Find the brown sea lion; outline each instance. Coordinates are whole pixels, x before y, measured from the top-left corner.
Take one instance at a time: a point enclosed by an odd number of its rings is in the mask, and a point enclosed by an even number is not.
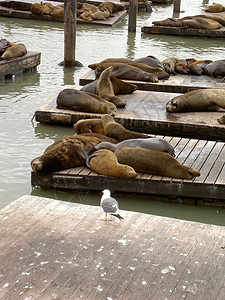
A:
[[[151,150],[156,150],[166,152],[173,156],[174,156],[174,149],[170,143],[163,139],[155,137],[151,137],[153,138],[142,138],[128,139],[118,143],[103,142],[98,144],[95,148],[96,150],[103,149],[107,149],[113,152],[114,152],[119,148],[124,147],[139,148],[143,148]]]
[[[136,60],[132,60],[134,61],[132,62],[143,63],[151,67],[161,68],[164,69],[164,67],[160,60],[158,59],[154,56],[148,55],[148,56],[135,59]]]
[[[189,74],[189,70],[187,66],[184,62],[180,61],[178,61],[175,65],[175,72],[179,74],[185,74],[185,75]]]
[[[127,165],[118,163],[118,162],[116,155],[111,151],[106,149],[102,149],[97,151],[96,151],[91,155],[87,158],[86,163],[89,168],[93,171],[97,173],[102,175],[113,176],[118,177],[133,178],[137,176],[137,174],[133,168]]]
[[[31,161],[31,166],[34,172],[38,172],[49,173],[66,169],[86,164],[86,161],[88,153],[93,150],[95,146],[99,143],[103,141],[113,141],[105,136],[101,135],[95,136],[95,134],[91,135],[87,136],[83,135],[65,136],[63,137],[51,145],[47,147],[42,155],[36,158]]]
[[[189,28],[200,29],[213,30],[218,29],[222,27],[222,25],[218,22],[216,20],[201,16],[188,16],[181,19],[180,20],[184,26]]]
[[[177,112],[202,111],[216,111],[220,108],[218,107],[225,108],[225,90],[223,89],[218,89],[214,88],[216,89],[199,89],[191,91],[173,98],[167,103],[166,108],[167,111],[172,113],[173,112]]]
[[[33,14],[44,15],[50,15],[50,13],[54,10],[54,6],[50,3],[42,2],[38,3],[35,3],[30,6],[30,9]]]
[[[79,90],[73,89],[63,89],[58,95],[56,100],[57,104],[57,108],[68,109],[79,111],[97,113],[104,113],[102,114],[108,113],[112,115],[115,115],[117,110],[115,105],[94,94],[84,92]]]
[[[157,21],[153,21],[153,23],[152,21],[153,25],[158,26],[162,26],[177,27],[181,27],[183,26],[182,21],[181,23],[178,19],[172,18],[166,18],[168,19]]]
[[[111,74],[114,77],[127,80],[133,80],[151,82],[158,82],[158,77],[155,75],[144,71],[137,67],[121,63],[110,64],[104,63],[95,70],[95,73],[98,78],[102,72],[107,68],[112,65],[113,66],[113,70]]]
[[[113,85],[110,79],[110,75],[113,69],[113,67],[111,66],[107,68],[101,73],[99,78],[97,82],[97,88],[96,86],[97,95],[98,95],[102,98],[112,103],[117,107],[125,107],[126,103],[120,98],[121,97],[115,96],[114,92]]]
[[[20,43],[16,44],[16,43],[7,42],[9,47],[3,53],[1,57],[1,59],[9,59],[15,57],[19,57],[25,55],[27,52],[26,46],[24,44]]]
[[[206,66],[211,62],[213,61],[211,60],[199,60],[193,63],[189,66],[190,73],[196,75],[200,75],[204,74],[204,70],[205,66]]]
[[[225,60],[217,60],[215,61],[214,61],[208,64],[204,67],[204,72],[208,75],[215,77],[225,76]]]
[[[56,18],[64,18],[64,7],[54,7],[54,9],[55,10],[51,11],[50,15]]]
[[[125,10],[125,6],[121,4],[117,3],[109,2],[103,2],[98,5],[99,10],[102,10],[107,9],[109,11],[110,15],[111,16],[112,16],[117,12]]]
[[[88,67],[92,69],[93,70],[94,70],[100,66],[105,63],[123,63],[132,62],[132,60],[125,58],[109,58],[105,59],[97,63],[89,64]]]
[[[78,121],[73,125],[73,127],[74,131],[78,134],[88,133],[89,132],[98,133],[104,135],[105,135],[104,130],[103,128],[101,119],[82,119]]]
[[[175,67],[176,63],[180,60],[178,58],[174,57],[169,57],[165,59],[162,62],[163,65],[165,70],[168,74],[178,74],[175,71]]]
[[[173,157],[169,154],[164,152],[146,149],[140,148],[135,148],[123,147],[118,149],[113,153],[115,153],[119,163],[128,165],[134,168],[136,172],[144,173],[161,176],[184,179],[192,179],[200,175],[199,171],[183,165],[180,163]]]
[[[215,13],[225,11],[225,6],[222,5],[217,3],[215,3],[209,6],[204,10],[207,12],[211,12]]]
[[[101,119],[102,121],[102,125],[106,136],[108,136],[117,140],[120,142],[127,139],[138,138],[147,138],[152,137],[138,132],[131,131],[126,129],[120,124],[114,121],[114,119],[109,115],[103,115]]]
[[[127,82],[123,81],[118,78],[110,76],[110,79],[113,86],[114,93],[115,95],[120,94],[130,94],[137,90],[138,89],[137,85]],[[80,89],[83,91],[84,91],[96,94],[96,89],[98,80],[97,79],[87,84]]]

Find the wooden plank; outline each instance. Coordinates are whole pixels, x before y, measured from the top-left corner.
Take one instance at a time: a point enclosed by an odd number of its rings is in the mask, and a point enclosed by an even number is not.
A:
[[[10,76],[25,72],[29,70],[36,69],[36,67],[40,64],[41,60],[41,53],[39,52],[28,51],[27,54],[24,55],[20,57],[12,58],[8,60],[0,60],[0,79],[4,79],[6,76],[10,75]]]
[[[26,19],[36,20],[45,21],[64,22],[64,18],[57,18],[53,17],[50,15],[42,15],[34,14],[29,11],[24,11],[11,9],[6,7],[0,6],[0,16],[5,17],[17,18]],[[105,20],[94,20],[91,22],[86,21],[79,17],[76,18],[76,20],[77,24],[98,25],[108,26],[112,26],[119,22],[125,17],[127,13],[125,9],[124,11],[120,11],[115,13],[114,16],[111,17]]]
[[[172,75],[166,80],[160,80],[156,83],[140,81],[124,80],[125,81],[132,83],[137,85],[139,90],[148,90],[161,92],[176,93],[185,93],[189,91],[201,88],[225,88],[225,84],[222,80],[222,78],[216,78],[206,75],[196,76],[198,75],[185,75],[180,74],[176,75]],[[80,77],[79,82],[80,85],[83,86],[95,80],[95,75],[93,70],[87,71],[87,73]]]
[[[218,176],[219,178],[220,176],[220,180],[222,179],[221,172],[222,168],[223,169],[225,161],[225,147],[223,143],[223,147],[221,151],[218,156],[218,160],[217,158],[213,166],[205,180],[205,183],[212,183],[216,184]],[[221,180],[220,182],[222,182]],[[219,181],[218,182],[219,184]]]
[[[83,298],[88,300],[93,299],[145,299],[150,298],[154,300],[167,298],[174,299],[190,298],[203,299],[222,299],[224,283],[223,276],[225,269],[223,248],[224,244],[225,228],[221,226],[192,222],[128,211],[120,211],[125,220],[120,221],[115,219],[111,222],[101,222],[102,211],[100,207],[88,206],[56,200],[32,196],[24,196],[4,208],[0,212],[0,226],[9,228],[8,240],[2,240],[3,229],[0,233],[0,246],[7,250],[1,258],[3,263],[0,267],[0,298],[5,299],[74,299]],[[14,232],[15,224],[22,231]],[[38,212],[42,206],[42,215]],[[14,239],[13,247],[10,243]]]
[[[165,35],[186,36],[190,36],[214,38],[225,38],[225,27],[221,27],[220,29],[211,30],[199,29],[189,28],[179,27],[159,26],[155,26],[157,25],[152,26],[151,23],[148,22],[141,27],[141,32],[143,32],[146,34],[158,34]]]
[[[175,113],[166,113],[166,103],[179,94],[137,90],[131,95],[119,95],[127,104],[125,108],[118,109],[115,118],[114,116],[115,121],[121,123],[126,129],[152,134],[160,134],[170,136],[179,136],[191,138],[196,138],[214,140],[225,140],[225,129],[224,125],[218,123],[217,119],[221,117],[224,113],[222,109],[217,112],[205,112]],[[37,109],[35,113],[35,118],[37,122],[46,123],[46,124],[51,123],[72,125],[80,119],[93,118],[101,118],[102,114],[78,112],[72,110],[56,109],[56,98],[59,90],[55,95],[51,96],[44,105]]]

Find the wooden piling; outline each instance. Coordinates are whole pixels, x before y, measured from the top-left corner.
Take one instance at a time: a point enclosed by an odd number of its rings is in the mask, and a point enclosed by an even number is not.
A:
[[[180,4],[181,0],[174,0],[174,4],[173,11],[175,13],[179,13],[180,11]]]
[[[67,67],[74,67],[75,65],[75,55],[76,35],[76,0],[64,0],[64,66]]]
[[[129,0],[129,18],[128,31],[132,32],[136,32],[137,19],[138,9],[138,0]]]

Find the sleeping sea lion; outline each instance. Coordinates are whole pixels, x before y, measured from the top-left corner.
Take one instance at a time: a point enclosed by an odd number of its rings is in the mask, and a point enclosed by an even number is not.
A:
[[[99,143],[103,141],[114,141],[108,137],[101,135],[90,134],[87,136],[83,135],[65,136],[46,148],[46,149],[42,155],[36,158],[31,161],[31,166],[34,172],[50,173],[81,165],[85,165],[88,153],[93,150],[95,146]]]
[[[78,121],[73,125],[73,127],[74,131],[78,134],[86,133],[90,132],[97,133],[104,135],[105,135],[104,130],[103,128],[101,119],[82,119]]]
[[[173,98],[168,102],[166,106],[166,110],[171,113],[173,112],[177,112],[202,111],[217,111],[221,106],[221,108],[225,108],[225,90],[223,89],[218,89],[214,88],[216,89],[199,89],[191,91]]]
[[[175,67],[176,63],[180,60],[178,58],[174,57],[169,57],[165,59],[162,62],[163,65],[165,70],[168,74],[178,74],[175,71]]]
[[[213,30],[221,28],[222,26],[220,23],[213,19],[208,18],[203,16],[188,16],[181,19],[180,20],[184,26],[188,27],[189,28],[200,29]]]
[[[110,79],[110,75],[113,69],[113,67],[111,66],[107,68],[101,73],[101,74],[97,82],[97,88],[96,86],[97,95],[109,102],[113,103],[116,107],[123,107],[127,104],[120,98],[121,97],[115,96],[114,92],[113,85]]]
[[[30,10],[33,14],[44,15],[50,15],[50,13],[54,10],[54,6],[50,3],[45,2],[42,2],[38,3],[34,3],[30,6]]]
[[[110,79],[113,86],[113,90],[115,95],[120,94],[130,94],[132,93],[138,89],[137,85],[126,82],[115,77],[110,76]],[[83,91],[84,91],[96,94],[96,90],[98,79],[95,80],[87,84],[80,89]]]
[[[104,70],[112,65],[113,66],[113,70],[111,74],[111,76],[116,77],[121,79],[132,80],[142,81],[151,82],[158,82],[158,77],[154,74],[144,71],[137,67],[132,66],[124,63],[103,63],[103,64],[96,68],[95,71],[96,76],[98,77],[103,71]]]
[[[79,90],[73,89],[64,89],[58,94],[57,99],[57,108],[65,109],[69,109],[77,111],[89,112],[96,113],[104,113],[102,114],[108,113],[114,115],[115,115],[117,110],[115,105],[94,94],[84,92]]]
[[[56,18],[64,18],[64,7],[59,7],[55,6],[53,11],[51,11],[50,15]]]
[[[95,148],[96,150],[103,149],[108,149],[111,151],[115,152],[116,149],[123,147],[139,148],[143,148],[152,150],[156,150],[166,152],[173,156],[174,156],[174,149],[171,144],[170,144],[165,140],[160,138],[154,137],[152,138],[142,138],[128,139],[118,143],[117,144],[106,142],[99,143]]]
[[[133,178],[137,176],[137,174],[133,168],[127,165],[118,163],[117,157],[116,156],[112,151],[105,149],[101,149],[97,151],[96,151],[91,155],[87,158],[86,163],[87,166],[93,171],[99,174],[103,175],[121,177],[129,178]]]
[[[217,60],[212,62],[208,64],[204,67],[204,72],[208,75],[215,77],[225,76],[225,59],[223,60]]]
[[[103,116],[102,115],[101,121],[102,119],[102,125],[106,136],[108,136],[115,139],[120,142],[124,140],[135,138],[147,138],[152,137],[138,132],[131,131],[126,129],[120,124],[114,121],[113,117],[107,114]]]
[[[225,6],[222,5],[217,3],[215,3],[209,6],[204,10],[207,12],[211,12],[215,13],[225,11]]]
[[[193,63],[189,66],[190,73],[196,75],[200,75],[204,74],[204,70],[205,66],[207,66],[210,62],[211,64],[212,60],[199,60]]]
[[[124,63],[131,62],[132,60],[125,58],[109,58],[105,59],[97,63],[89,64],[88,67],[92,69],[93,70],[94,70],[100,66],[105,63]]]
[[[117,12],[125,10],[125,6],[121,4],[117,3],[110,2],[106,1],[108,2],[103,2],[98,5],[99,10],[102,10],[107,9],[109,12],[111,17],[114,16],[115,12]]]
[[[182,21],[181,23],[179,19],[172,18],[168,18],[163,20],[157,21],[153,21],[153,23],[152,21],[153,25],[158,26],[162,26],[177,27],[181,27],[183,26]]]
[[[151,150],[142,148],[137,148],[124,147],[116,149],[115,153],[119,163],[128,165],[134,168],[135,172],[145,173],[155,175],[184,179],[192,179],[195,177],[200,176],[200,173],[196,170],[189,167],[185,166],[180,163],[173,157],[170,154],[160,151]]]
[[[26,46],[24,44],[20,43],[16,44],[16,43],[7,42],[9,47],[4,51],[1,57],[1,59],[9,59],[15,57],[19,57],[25,55],[27,52]]]
[[[179,74],[185,74],[185,75],[189,74],[189,70],[186,64],[184,64],[186,63],[182,61],[178,61],[175,65],[175,72]]]
[[[136,60],[132,60],[134,61],[132,62],[143,63],[149,66],[153,67],[160,68],[164,69],[164,67],[160,60],[158,59],[154,56],[148,55],[148,56],[135,59]]]

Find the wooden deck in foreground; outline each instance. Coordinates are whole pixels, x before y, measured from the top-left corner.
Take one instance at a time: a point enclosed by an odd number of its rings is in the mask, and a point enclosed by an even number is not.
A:
[[[128,104],[125,108],[118,109],[114,119],[128,129],[146,133],[187,137],[206,139],[220,141],[225,141],[225,126],[218,123],[217,119],[221,117],[225,114],[225,109],[217,112],[204,112],[178,113],[170,113],[166,112],[166,103],[179,94],[170,93],[143,91],[138,90],[133,93],[134,94],[122,95],[119,96]],[[73,125],[76,122],[81,119],[90,118],[101,118],[101,114],[78,112],[72,110],[56,109],[56,98],[59,92],[48,99],[46,103],[41,106],[35,113],[35,119],[37,122],[49,124]]]
[[[225,88],[225,82],[222,81],[222,78],[214,78],[210,76],[204,75],[199,76],[191,75],[184,75],[178,74],[180,75],[171,75],[168,80],[160,80],[157,83],[140,81],[124,80],[137,85],[139,90],[147,90],[163,92],[184,93],[193,90],[201,88]],[[80,76],[79,85],[83,86],[95,80],[95,75],[93,70],[90,71],[81,77]]]
[[[20,57],[12,58],[8,60],[0,60],[0,80],[5,79],[6,76],[10,76],[15,75],[19,73],[23,73],[23,72],[35,69],[40,64],[41,60],[41,54],[40,52],[36,52],[28,51],[28,53]]]
[[[23,196],[0,211],[0,222],[1,226],[0,241],[1,264],[0,269],[0,298],[9,300],[26,299],[59,299],[68,300],[83,299],[90,300],[97,299],[130,300],[149,299],[153,300],[170,299],[223,300],[225,296],[224,274],[225,270],[224,258],[225,252],[224,248],[225,227],[168,218],[127,211],[120,211],[125,220],[119,221],[105,222],[101,221],[103,215],[100,207],[88,206],[31,196]]]
[[[64,18],[55,18],[50,15],[42,15],[34,14],[29,11],[16,10],[1,6],[1,1],[0,4],[0,16],[3,17],[10,17],[14,18],[27,19],[45,21],[64,22]],[[127,13],[125,9],[124,11],[117,12],[114,16],[109,18],[105,20],[94,20],[93,22],[89,22],[82,19],[83,18],[77,17],[76,20],[77,24],[88,24],[95,25],[112,26],[119,22],[120,21],[125,17]],[[34,0],[28,1],[30,0],[25,0],[27,1],[20,1],[22,2],[33,3],[37,2],[41,2],[41,0],[34,1]],[[57,3],[52,4],[57,6]]]
[[[130,179],[99,175],[92,171],[88,168],[83,166],[69,169],[63,171],[45,175],[31,172],[31,181],[32,185],[37,186],[60,189],[74,190],[85,189],[83,190],[101,191],[105,188],[109,188],[111,191],[151,195],[159,195],[168,198],[168,196],[175,197],[191,197],[195,199],[199,198],[203,199],[218,200],[224,203],[225,199],[225,144],[221,142],[216,142],[203,140],[169,137],[164,137],[175,149],[176,159],[183,164],[196,169],[200,171],[201,176],[197,177],[192,180],[184,180],[147,174],[140,174],[135,178]]]

